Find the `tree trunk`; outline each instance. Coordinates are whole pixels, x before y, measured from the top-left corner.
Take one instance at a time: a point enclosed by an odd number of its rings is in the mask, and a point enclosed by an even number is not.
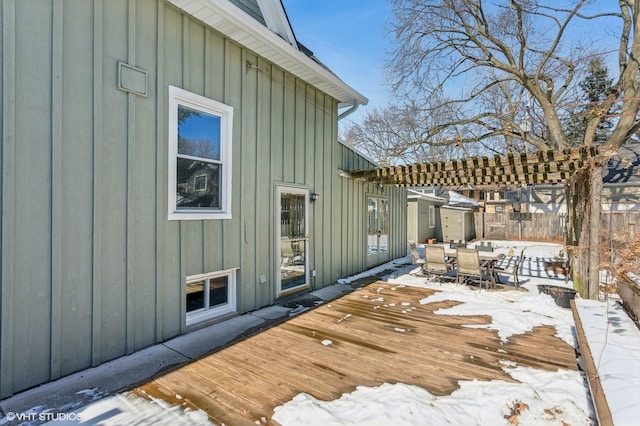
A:
[[[573,255],[570,259],[572,275],[575,289],[585,298],[598,299],[599,295],[599,270],[600,258],[599,254],[600,238],[600,224],[602,181],[602,165],[600,161],[593,161],[590,166],[575,173],[567,187],[567,199],[570,218],[567,233],[567,246]]]
[[[588,280],[589,284],[588,289],[588,299],[599,300],[600,270],[600,251],[601,243],[600,239],[601,221],[602,192],[603,184],[603,170],[602,163],[596,162],[590,168],[589,183],[591,190],[591,195],[589,202],[590,225],[589,230],[590,231],[588,256],[589,274]]]

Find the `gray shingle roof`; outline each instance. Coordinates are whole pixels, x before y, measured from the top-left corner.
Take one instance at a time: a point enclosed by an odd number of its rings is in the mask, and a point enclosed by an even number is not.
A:
[[[621,147],[617,155],[609,160],[607,167],[604,172],[603,180],[604,184],[618,184],[631,183],[640,184],[640,144],[628,144]]]

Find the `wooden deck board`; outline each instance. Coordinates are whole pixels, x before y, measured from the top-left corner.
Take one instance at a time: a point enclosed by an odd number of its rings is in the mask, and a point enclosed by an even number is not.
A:
[[[502,370],[501,359],[541,369],[577,369],[574,349],[554,335],[553,327],[539,327],[527,334],[511,337],[507,343],[501,342],[496,331],[465,326],[490,323],[489,316],[468,316],[436,315],[435,310],[460,303],[449,301],[420,305],[420,300],[433,294],[435,290],[377,282],[312,310],[158,378],[137,388],[136,393],[172,401],[172,395],[180,395],[185,404],[208,412],[212,421],[229,425],[253,424],[264,417],[270,423],[273,410],[303,391],[322,400],[335,399],[359,386],[378,386],[384,383],[405,383],[419,386],[436,395],[447,395],[457,389],[459,380],[514,380]]]
[[[214,423],[231,425],[248,423],[249,415],[256,417],[254,413],[247,411],[243,404],[236,401],[228,402],[223,391],[223,384],[210,381],[184,367],[177,371],[155,379],[151,382],[137,388],[138,394],[164,399],[168,391],[180,396],[191,405],[208,413],[210,418]],[[166,391],[157,392],[160,388]],[[217,390],[212,393],[212,389]]]
[[[380,366],[380,345],[371,345],[365,342],[366,346],[359,347],[357,341],[351,337],[343,338],[343,334],[338,332],[327,332],[327,337],[332,338],[336,341],[330,347],[331,351],[325,349],[325,354],[331,354],[336,351],[344,352],[343,356],[355,357],[368,369],[375,368],[392,370],[406,368],[408,363],[415,363],[419,365],[428,364],[452,371],[459,370],[464,358],[470,354],[474,355],[477,370],[474,374],[482,376],[485,367],[480,365],[480,361],[486,354],[485,348],[474,348],[466,344],[442,348],[442,342],[429,336],[429,344],[424,345],[421,337],[410,331],[406,332],[399,332],[391,330],[383,330],[376,334],[368,333],[367,337],[372,340],[383,340],[388,347],[396,349],[383,352],[386,365]],[[495,371],[485,373],[489,376],[495,376]],[[485,330],[473,330],[485,333],[492,333]],[[496,365],[492,369],[499,369],[496,359]],[[463,372],[469,367],[464,365]],[[354,330],[353,325],[350,330]]]

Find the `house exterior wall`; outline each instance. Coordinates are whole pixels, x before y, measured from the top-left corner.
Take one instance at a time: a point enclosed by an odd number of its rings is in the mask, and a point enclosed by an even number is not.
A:
[[[566,200],[566,192],[564,186],[559,186],[557,187],[548,187],[540,188],[532,187],[531,196],[528,208],[531,213],[567,213]]]
[[[603,201],[602,206],[603,210],[620,211],[640,211],[640,184],[635,182],[631,183],[614,185],[616,184],[607,185],[605,182],[603,190]]]
[[[364,168],[372,165],[337,141],[337,101],[160,0],[68,0],[52,2],[37,0],[4,0],[0,5],[0,73],[0,122],[3,141],[0,160],[2,225],[1,229],[0,398],[134,351],[185,332],[185,278],[190,275],[237,268],[237,310],[241,313],[274,303],[276,273],[275,196],[278,183],[302,186],[321,195],[310,207],[310,268],[317,272],[313,286],[320,288],[340,278],[366,269],[366,233],[364,221],[367,193],[381,194],[377,186],[339,177],[337,171]],[[167,221],[168,173],[168,85],[177,86],[234,107],[233,137],[232,220]],[[406,192],[400,188],[384,188],[384,195],[390,199],[394,233],[391,240],[391,258],[406,255]],[[118,90],[118,60],[147,72],[147,97]],[[260,274],[267,276],[267,283],[258,283]]]
[[[440,221],[438,217],[437,218],[438,207],[435,203],[431,203],[427,201],[418,199],[412,199],[407,202],[408,225],[407,237],[410,241],[412,240],[419,244],[425,243],[427,239],[437,238],[437,225]],[[429,226],[430,217],[429,206],[434,207],[432,211],[434,215],[434,227]]]
[[[640,211],[640,186],[636,182],[625,184],[609,184],[605,183],[602,192],[602,208],[606,211]],[[557,187],[533,187],[529,205],[530,211],[536,213],[567,213],[565,187],[559,186]]]

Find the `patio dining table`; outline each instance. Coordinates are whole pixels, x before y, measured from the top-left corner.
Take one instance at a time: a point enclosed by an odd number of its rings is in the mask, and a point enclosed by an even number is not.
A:
[[[481,261],[489,261],[496,262],[500,260],[504,257],[504,254],[499,252],[479,251],[479,257]],[[445,256],[452,258],[457,258],[457,253],[456,249],[445,248]]]
[[[481,266],[486,272],[492,282],[492,287],[496,287],[494,285],[500,282],[500,278],[495,268],[496,263],[501,260],[505,255],[502,253],[491,251],[485,251],[479,250],[478,254]],[[450,248],[445,248],[445,255],[451,260],[455,260],[457,257],[457,253],[456,249]]]

